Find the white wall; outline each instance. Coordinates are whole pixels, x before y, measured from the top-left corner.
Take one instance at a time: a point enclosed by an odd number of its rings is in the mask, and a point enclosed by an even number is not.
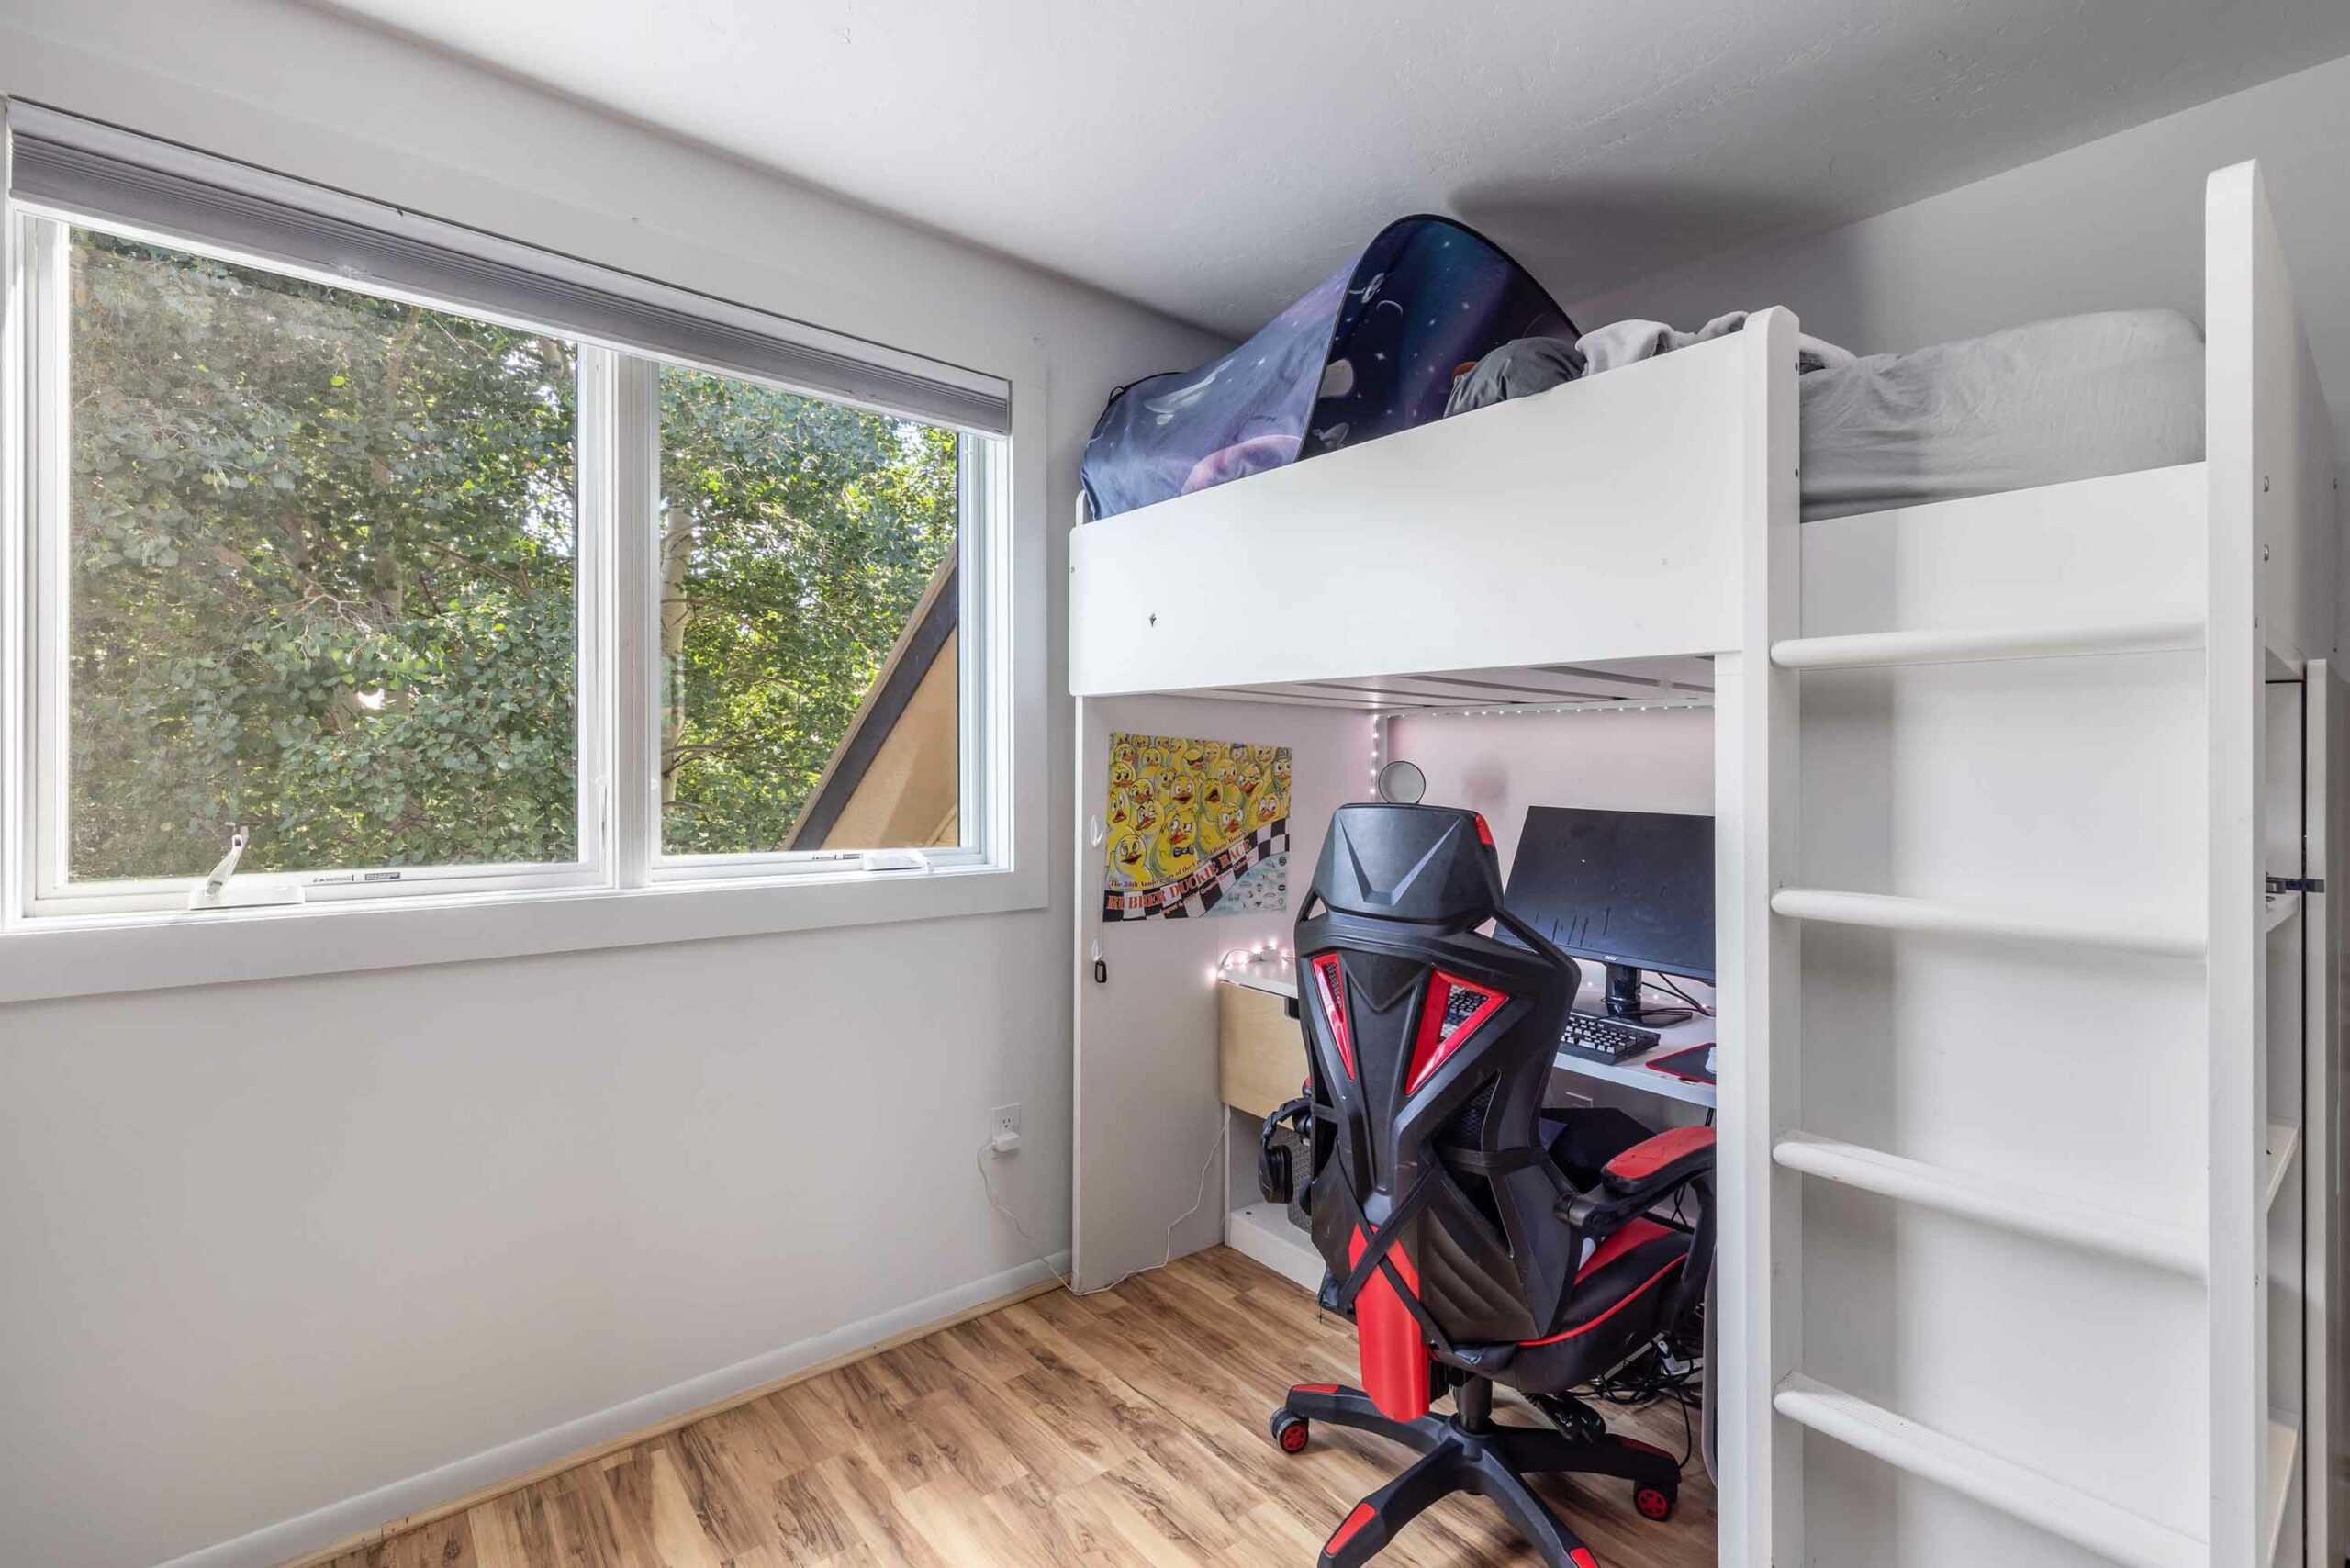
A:
[[[1398,716],[1388,729],[1388,755],[1419,765],[1427,779],[1427,802],[1473,809],[1486,817],[1505,879],[1510,873],[1529,807],[1540,805],[1711,815],[1715,811],[1714,711],[1710,709],[1634,709],[1558,714],[1427,714]],[[1618,1107],[1654,1127],[1699,1122],[1705,1113],[1682,1102],[1561,1070],[1551,1074],[1546,1103],[1554,1106],[1596,1104]],[[1683,983],[1702,1000],[1711,1001],[1712,988],[1693,980]],[[1599,983],[1598,967],[1584,965],[1585,983]],[[1660,993],[1650,998],[1655,1005],[1671,1005]]]
[[[1710,708],[1632,710],[1615,711],[1509,715],[1401,714],[1389,726],[1388,755],[1420,766],[1427,780],[1427,803],[1476,810],[1486,816],[1505,876],[1513,861],[1529,806],[1540,805],[1711,814],[1715,809],[1714,712]]]
[[[2337,450],[2350,453],[2350,57],[2205,104],[1924,201],[1826,232],[1717,257],[1578,301],[1571,314],[1583,327],[1638,316],[1693,326],[1721,311],[1778,304],[1795,308],[1807,330],[1862,353],[1900,351],[2069,312],[2170,306],[2201,320],[2204,178],[2215,169],[2253,157],[2260,159],[2303,316],[2337,421]]]
[[[17,1005],[0,1011],[0,1555],[11,1563],[145,1565],[328,1508],[205,1561],[267,1562],[720,1394],[856,1339],[1041,1277],[1019,1239],[986,1208],[972,1165],[989,1106],[1025,1102],[1027,1146],[1002,1168],[1004,1191],[1050,1248],[1066,1244],[1069,1161],[1069,834],[1055,828],[1050,907],[1036,913]],[[1049,378],[1049,582],[1059,583],[1079,449],[1111,385],[1211,356],[1225,345],[1132,308],[316,13],[271,0],[89,0],[39,6],[0,5],[0,89],[980,369],[1021,356]],[[1069,821],[1070,724],[1054,699],[1051,755],[1023,779]],[[1055,596],[1049,690],[1064,691],[1065,608]]]
[[[1104,1289],[1125,1275],[1221,1239],[1226,1197],[1213,1169],[1205,1199],[1193,1210],[1210,1147],[1226,1123],[1220,1105],[1215,964],[1228,951],[1270,941],[1287,946],[1336,809],[1369,796],[1373,732],[1368,715],[1338,709],[1212,699],[1130,696],[1088,700],[1080,790],[1088,823],[1105,810],[1110,735],[1113,731],[1290,746],[1292,756],[1289,907],[1284,912],[1106,924],[1098,917],[1099,849],[1081,878],[1080,941],[1086,953],[1097,939],[1108,969],[1108,982],[1079,981],[1077,1025],[1080,1131],[1076,1157],[1078,1204],[1075,1266],[1080,1289]]]

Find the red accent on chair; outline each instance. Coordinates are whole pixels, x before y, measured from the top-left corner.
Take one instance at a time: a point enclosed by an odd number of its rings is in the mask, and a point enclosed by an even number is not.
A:
[[[1477,1029],[1508,1000],[1504,994],[1438,969],[1432,972],[1423,1005],[1405,1085],[1406,1094],[1416,1092],[1446,1059],[1473,1036]],[[1459,1025],[1448,1033],[1444,1026],[1453,991],[1470,992],[1482,999]]]
[[[1576,1568],[1600,1568],[1597,1561],[1586,1548],[1577,1547],[1570,1550],[1570,1557]]]
[[[1715,1146],[1715,1128],[1697,1126],[1668,1129],[1624,1151],[1604,1168],[1603,1175],[1619,1182],[1630,1183],[1643,1181],[1677,1161]]]
[[[1481,813],[1475,813],[1474,817],[1476,828],[1481,843],[1487,846],[1494,846],[1495,843],[1493,834],[1486,821]]]
[[[1326,1023],[1330,1029],[1348,1081],[1356,1079],[1345,1006],[1343,969],[1337,954],[1326,954],[1313,959],[1310,966],[1315,978],[1318,999]]]
[[[1576,1277],[1578,1284],[1597,1271],[1644,1243],[1674,1235],[1668,1227],[1648,1219],[1634,1219],[1627,1223],[1599,1244],[1579,1269]]]
[[[1325,1559],[1334,1558],[1342,1548],[1375,1517],[1375,1511],[1370,1502],[1362,1502],[1343,1520],[1326,1545],[1322,1554]],[[1597,1568],[1595,1562],[1590,1568]]]
[[[1293,1385],[1292,1393],[1306,1393],[1328,1395],[1341,1392],[1339,1385],[1332,1384],[1308,1384],[1304,1385]]]
[[[1605,1313],[1574,1327],[1540,1339],[1522,1341],[1524,1347],[1536,1347],[1558,1343],[1582,1336],[1603,1325],[1638,1300],[1651,1289],[1684,1266],[1686,1257],[1676,1257],[1620,1299]]]
[[[1354,1299],[1364,1390],[1382,1413],[1395,1421],[1414,1421],[1428,1411],[1428,1357],[1420,1326],[1382,1271],[1374,1271]],[[1416,1295],[1419,1281],[1408,1255],[1396,1246],[1385,1253],[1407,1289]],[[1367,1245],[1360,1226],[1349,1238],[1349,1264],[1359,1264]]]

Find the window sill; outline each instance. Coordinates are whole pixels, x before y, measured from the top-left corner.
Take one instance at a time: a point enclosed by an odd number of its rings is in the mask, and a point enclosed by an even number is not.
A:
[[[803,930],[1042,909],[1046,902],[1043,870],[974,868],[720,882],[672,882],[643,888],[510,891],[218,911],[58,917],[16,925],[0,936],[0,1003],[95,994],[792,932]]]

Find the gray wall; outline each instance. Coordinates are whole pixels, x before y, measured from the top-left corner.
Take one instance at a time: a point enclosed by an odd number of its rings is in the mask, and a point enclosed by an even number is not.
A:
[[[2251,157],[2260,159],[2317,362],[2338,420],[2337,451],[2350,454],[2350,57],[2213,101],[1921,202],[1825,232],[1719,256],[1578,301],[1571,313],[1585,328],[1632,316],[1692,326],[1725,310],[1784,304],[1798,312],[1806,330],[1862,353],[1898,351],[2070,312],[2169,305],[2201,319],[2203,181],[2211,171]]]
[[[1039,1276],[1024,1245],[986,1206],[972,1162],[990,1105],[1025,1102],[1026,1147],[1001,1168],[1005,1194],[1046,1247],[1066,1246],[1069,1159],[1069,846],[1054,829],[1051,907],[1026,913],[62,1001],[0,1009],[0,1559],[49,1565],[152,1563],[340,1503],[349,1506],[209,1557],[214,1563],[273,1562],[742,1383],[783,1347],[812,1353]],[[1049,376],[1049,583],[1060,583],[1079,450],[1109,386],[1212,355],[1224,344],[1127,305],[753,172],[315,12],[269,0],[82,0],[74,6],[0,6],[0,89],[950,360],[986,330],[1033,341]],[[1051,701],[1052,756],[1020,781],[1069,821],[1069,708]],[[1063,606],[1054,603],[1050,691],[1065,692]],[[433,1476],[424,1473],[518,1440],[523,1446]]]

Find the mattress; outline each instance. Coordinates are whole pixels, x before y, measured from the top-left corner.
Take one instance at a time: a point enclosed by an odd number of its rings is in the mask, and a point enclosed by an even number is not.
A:
[[[1801,376],[1802,516],[1811,521],[2200,461],[2204,455],[2204,347],[2196,324],[2176,310],[2141,310],[2072,316],[1903,353],[1869,356]]]

